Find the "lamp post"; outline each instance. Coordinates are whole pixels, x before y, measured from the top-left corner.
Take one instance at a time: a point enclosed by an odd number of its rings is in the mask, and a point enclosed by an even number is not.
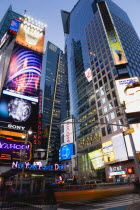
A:
[[[20,194],[22,194],[23,183],[23,179],[24,169],[25,161],[26,147],[29,136],[33,133],[31,129],[30,129],[25,133],[23,133],[22,138],[23,139],[25,139],[24,145],[22,146],[25,146],[21,148],[20,151],[21,162],[23,162],[22,167],[22,174],[20,184]]]

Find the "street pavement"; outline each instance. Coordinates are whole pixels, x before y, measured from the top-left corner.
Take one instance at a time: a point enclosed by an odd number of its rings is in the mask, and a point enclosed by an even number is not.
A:
[[[70,210],[74,209],[79,210],[115,210],[140,210],[140,196],[137,194],[127,194],[125,195],[117,196],[104,199],[100,199],[99,201],[79,201],[67,202],[60,204],[58,210]]]

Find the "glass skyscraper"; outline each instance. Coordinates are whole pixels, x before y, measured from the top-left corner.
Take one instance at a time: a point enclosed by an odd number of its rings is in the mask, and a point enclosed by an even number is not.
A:
[[[65,55],[62,50],[50,42],[48,42],[47,45],[46,53],[44,56],[43,67],[44,65],[44,77],[42,74],[42,78],[45,78],[45,81],[42,81],[42,84],[45,84],[43,89],[44,91],[43,107],[43,111],[42,124],[44,129],[48,129],[47,146],[47,161],[48,163],[57,162],[59,161],[59,157],[60,137],[60,128],[59,123],[63,120],[69,116],[69,106],[68,85],[67,76],[66,59]]]
[[[96,178],[105,179],[105,173],[108,180],[109,176],[109,168],[114,166],[115,162],[119,162],[121,159],[115,159],[113,155],[116,155],[112,147],[113,138],[121,139],[120,148],[124,146],[124,154],[126,151],[124,138],[118,135],[123,135],[123,126],[120,125],[126,125],[126,119],[122,109],[119,104],[114,83],[115,80],[120,79],[127,78],[140,75],[140,57],[139,53],[140,47],[140,41],[126,13],[114,3],[110,0],[103,1],[101,0],[80,0],[70,12],[63,11],[61,12],[66,44],[65,48],[67,55],[71,108],[71,112],[77,121],[76,130],[78,169],[79,180],[83,181],[86,179]],[[111,40],[116,36],[121,50],[114,50],[114,55],[110,44],[109,37],[108,31],[113,34],[110,34]],[[92,79],[88,82],[86,74],[86,70],[90,70]],[[124,158],[123,161],[129,163],[128,158]],[[124,62],[119,62],[124,55]],[[109,28],[107,32],[107,27]]]

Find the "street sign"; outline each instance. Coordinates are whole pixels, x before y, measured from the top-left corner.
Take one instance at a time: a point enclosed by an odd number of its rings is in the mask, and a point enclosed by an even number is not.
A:
[[[134,132],[134,128],[129,128],[131,129],[128,129],[122,133],[125,135],[126,135],[130,134]]]

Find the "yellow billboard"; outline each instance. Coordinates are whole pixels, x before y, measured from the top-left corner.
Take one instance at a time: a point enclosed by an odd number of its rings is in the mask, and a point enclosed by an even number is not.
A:
[[[16,37],[16,42],[21,45],[31,49],[38,52],[43,53],[44,47],[44,39],[45,31],[41,28],[34,25],[25,20],[21,24]]]
[[[140,78],[138,77],[134,77],[132,78],[128,78],[120,80],[116,80],[115,82],[118,96],[119,99],[121,104],[125,104],[125,112],[128,113],[140,112]]]
[[[98,149],[100,150],[96,150],[92,152],[88,153],[88,155],[95,170],[98,169],[102,168],[104,165],[104,160],[103,156],[102,149]]]
[[[102,144],[102,148],[104,160],[105,163],[108,163],[114,161],[115,159],[113,148],[113,144],[111,140],[103,143]]]
[[[127,60],[123,49],[120,42],[119,37],[113,23],[113,21],[110,14],[108,9],[107,6],[106,2],[99,2],[98,5],[98,7],[103,24],[106,32],[107,37],[112,54],[114,60],[114,64],[117,65],[123,64],[127,63]]]

